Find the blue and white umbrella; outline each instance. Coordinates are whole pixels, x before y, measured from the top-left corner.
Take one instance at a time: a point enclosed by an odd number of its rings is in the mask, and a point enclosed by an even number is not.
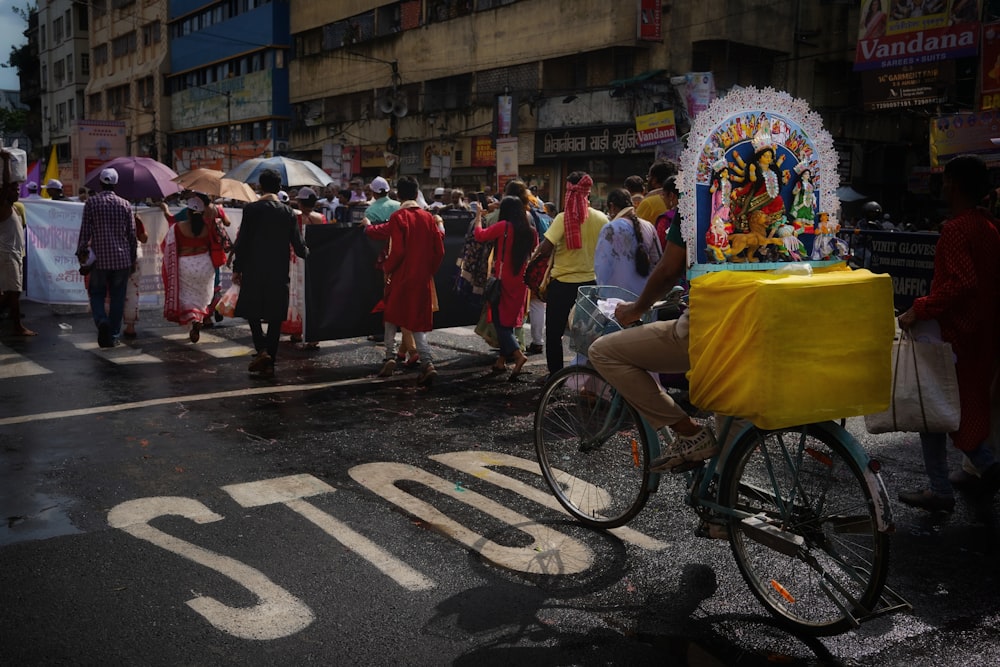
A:
[[[283,187],[323,187],[333,182],[333,179],[320,168],[311,162],[279,156],[270,158],[255,158],[244,161],[225,174],[226,178],[257,185],[261,171],[268,169],[276,170],[281,176]]]

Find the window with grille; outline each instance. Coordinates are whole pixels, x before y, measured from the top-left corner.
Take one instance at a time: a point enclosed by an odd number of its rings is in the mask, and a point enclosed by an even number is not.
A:
[[[160,21],[154,21],[154,22],[144,25],[142,29],[143,33],[143,46],[150,46],[160,42],[161,36],[161,25]]]
[[[152,106],[155,93],[155,80],[151,75],[138,80],[136,83],[137,91],[137,99],[144,109]]]
[[[522,65],[481,71],[476,74],[476,103],[482,105],[492,105],[496,96],[502,94],[507,90],[514,92],[525,93],[535,92],[539,88],[538,63],[527,63]]]
[[[116,58],[124,56],[135,52],[137,47],[136,40],[136,31],[131,31],[112,40],[112,56]]]
[[[109,88],[106,92],[107,107],[113,114],[120,117],[125,114],[126,108],[130,100],[130,87],[127,83],[126,85],[118,86],[113,88]]]
[[[425,82],[423,110],[426,112],[463,108],[471,102],[472,74],[464,74]]]
[[[89,114],[102,111],[103,107],[102,93],[95,93],[88,96],[87,101],[87,109]]]
[[[95,65],[100,65],[108,63],[108,45],[105,43],[96,46],[93,50],[93,61]]]

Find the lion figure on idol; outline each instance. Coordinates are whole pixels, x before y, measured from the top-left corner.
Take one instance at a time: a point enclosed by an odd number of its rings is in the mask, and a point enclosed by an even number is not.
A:
[[[769,245],[783,245],[783,242],[779,239],[768,236],[768,215],[761,209],[750,212],[746,219],[746,225],[749,231],[729,235],[730,253],[730,261],[739,263],[746,262],[756,263],[761,260],[756,256],[758,250]]]

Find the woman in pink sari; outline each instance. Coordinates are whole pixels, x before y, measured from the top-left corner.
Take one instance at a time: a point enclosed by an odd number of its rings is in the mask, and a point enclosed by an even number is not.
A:
[[[198,342],[203,321],[209,315],[209,306],[213,299],[215,268],[225,262],[225,256],[214,226],[207,224],[204,215],[208,201],[208,196],[197,193],[188,200],[188,220],[172,224],[164,240],[162,277],[164,285],[164,318],[190,328],[189,335],[191,342]]]

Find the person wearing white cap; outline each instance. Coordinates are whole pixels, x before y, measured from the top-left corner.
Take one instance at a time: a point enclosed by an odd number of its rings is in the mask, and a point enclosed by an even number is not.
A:
[[[27,183],[26,189],[28,194],[24,199],[40,199],[39,191],[39,187],[37,182],[32,181]]]
[[[47,183],[45,187],[46,192],[51,200],[65,200],[65,197],[63,193],[63,184],[57,179],[50,179]]]
[[[121,330],[129,275],[137,269],[137,239],[133,211],[130,203],[113,192],[119,176],[114,168],[106,168],[100,174],[101,190],[85,202],[76,253],[82,267],[92,250],[96,258],[90,273],[88,288],[92,315],[98,330],[98,345],[104,348],[118,346]],[[110,310],[106,309],[105,299],[110,293]]]
[[[434,190],[434,201],[428,205],[428,210],[435,211],[446,206],[443,200],[446,191],[444,187],[439,187]]]
[[[364,221],[371,225],[381,225],[387,222],[392,214],[400,208],[400,203],[387,195],[390,189],[388,181],[382,177],[377,177],[369,184],[375,200],[366,209]],[[397,361],[411,368],[419,364],[419,355],[416,351],[416,347],[412,332],[404,328],[402,332],[402,341],[397,356]],[[384,330],[372,334],[368,339],[379,342],[384,336]],[[374,237],[383,240],[388,240],[388,231],[386,227],[384,238]],[[406,354],[410,353],[410,361],[407,363]],[[388,281],[388,276],[384,276],[384,280]]]
[[[365,218],[372,224],[378,224],[387,222],[390,216],[400,207],[400,203],[390,198],[388,195],[390,188],[389,184],[385,178],[381,177],[377,177],[371,181],[370,187],[374,196],[374,200],[369,205],[365,212]]]

